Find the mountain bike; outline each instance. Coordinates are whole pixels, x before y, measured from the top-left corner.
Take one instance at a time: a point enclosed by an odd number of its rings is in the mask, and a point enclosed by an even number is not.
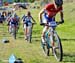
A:
[[[48,56],[49,56],[50,50],[51,48],[52,50],[52,52],[57,61],[62,61],[63,57],[63,51],[62,47],[61,40],[56,31],[57,24],[58,26],[60,23],[53,21],[49,23],[51,25],[46,25],[50,27],[49,28],[47,32],[45,34],[45,43],[44,45],[41,39],[41,42],[44,53]]]
[[[32,33],[33,25],[37,23],[30,23],[32,24],[28,27],[29,33],[27,35],[27,40],[30,44],[32,40]]]

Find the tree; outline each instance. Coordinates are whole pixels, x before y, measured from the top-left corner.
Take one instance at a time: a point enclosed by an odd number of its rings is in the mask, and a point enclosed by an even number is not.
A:
[[[35,1],[36,0],[28,0],[28,2],[32,2],[31,3]]]
[[[22,0],[25,2],[27,2],[27,0]]]

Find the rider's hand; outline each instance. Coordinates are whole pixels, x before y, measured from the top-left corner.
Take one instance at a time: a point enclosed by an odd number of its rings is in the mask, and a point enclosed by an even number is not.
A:
[[[64,20],[63,20],[59,23],[62,24],[64,23]]]
[[[41,19],[40,24],[40,25],[44,25],[44,24]]]

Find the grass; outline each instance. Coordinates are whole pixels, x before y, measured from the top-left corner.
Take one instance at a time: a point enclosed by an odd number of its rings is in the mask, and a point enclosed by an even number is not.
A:
[[[57,62],[50,52],[50,56],[48,57],[46,57],[43,53],[43,49],[42,51],[40,40],[41,34],[43,27],[39,25],[38,14],[40,10],[36,9],[30,9],[33,17],[34,17],[37,23],[38,24],[34,26],[33,31],[33,35],[32,42],[31,44],[25,41],[24,38],[23,31],[22,22],[21,24],[19,32],[17,36],[17,40],[14,40],[12,36],[8,33],[6,24],[3,25],[5,26],[0,25],[0,59],[0,63],[9,63],[4,60],[8,60],[11,54],[13,54],[18,58],[23,58],[21,59],[25,62],[23,63],[75,63],[75,31],[74,33],[75,29],[74,30],[75,26],[75,20],[74,22],[75,18],[75,12],[74,8],[75,10],[75,5],[74,5],[75,3],[67,3],[69,4],[65,4],[64,7],[64,15],[65,23],[61,25],[58,26],[57,29],[58,34],[60,37],[62,41],[63,50],[64,54],[63,61],[61,62]],[[10,42],[5,44],[1,42],[1,41],[4,37],[5,38],[9,39]],[[22,14],[26,13],[26,10],[20,10],[22,11],[17,11],[18,14],[21,18],[22,16]],[[59,17],[58,15],[57,17]]]

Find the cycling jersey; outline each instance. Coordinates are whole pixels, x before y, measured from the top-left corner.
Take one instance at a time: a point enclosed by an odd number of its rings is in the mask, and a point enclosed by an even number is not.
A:
[[[25,16],[24,21],[23,21],[25,25],[26,23],[26,26],[30,26],[31,25],[31,21],[32,17],[30,16]]]
[[[10,20],[11,24],[18,25],[18,18],[14,17],[16,18],[11,18],[11,22]]]

